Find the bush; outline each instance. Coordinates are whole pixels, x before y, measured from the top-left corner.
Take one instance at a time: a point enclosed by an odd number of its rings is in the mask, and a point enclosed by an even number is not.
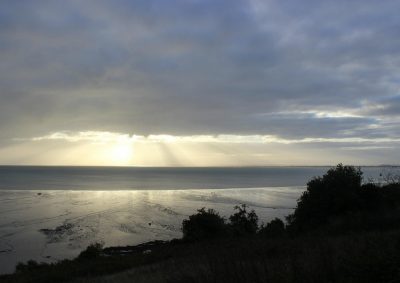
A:
[[[395,182],[389,182],[383,185],[371,183],[362,184],[362,173],[359,168],[339,164],[321,177],[315,177],[307,183],[307,190],[303,193],[298,201],[294,213],[287,217],[288,224],[287,228],[292,232],[300,232],[311,231],[317,229],[332,232],[339,232],[345,230],[370,230],[393,229],[399,227],[400,209],[400,184]]]
[[[189,219],[185,219],[182,223],[183,239],[188,240],[199,240],[213,238],[223,235],[226,231],[225,219],[218,214],[215,210],[211,209],[205,210],[205,208],[200,208],[196,214],[189,216]]]
[[[87,248],[79,254],[78,259],[91,259],[100,257],[102,253],[103,249],[103,244],[101,243],[94,243],[90,245]]]
[[[26,263],[19,262],[16,266],[16,272],[18,273],[30,271],[34,271],[38,269],[47,267],[48,265],[48,264],[41,262],[43,263],[39,263],[34,260],[30,260]]]
[[[247,210],[247,205],[243,204],[239,206],[235,206],[236,213],[235,213],[229,217],[230,223],[230,225],[232,229],[234,234],[237,235],[255,234],[257,232],[258,228],[258,217],[255,212],[256,211],[252,210],[249,212]]]
[[[326,224],[331,219],[349,212],[356,211],[362,206],[360,195],[361,191],[362,177],[362,173],[359,168],[351,166],[344,166],[340,164],[330,170],[322,177],[315,177],[307,183],[307,190],[301,196],[297,203],[296,211],[287,217],[288,225],[292,230],[298,230],[302,231],[316,228]]]
[[[270,238],[279,237],[284,235],[285,233],[285,227],[284,223],[281,219],[277,218],[276,218],[272,220],[264,226],[261,226],[261,227],[258,232],[261,235]]]

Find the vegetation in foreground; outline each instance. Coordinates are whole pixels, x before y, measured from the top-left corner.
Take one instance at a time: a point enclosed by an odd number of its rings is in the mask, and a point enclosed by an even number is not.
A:
[[[32,261],[24,264],[19,264],[14,274],[0,277],[5,282],[141,282],[400,282],[400,185],[396,178],[384,184],[362,183],[362,172],[356,167],[339,165],[329,170],[324,176],[314,178],[308,182],[307,189],[299,199],[294,213],[288,216],[285,223],[279,219],[275,219],[265,225],[259,226],[257,215],[245,205],[235,206],[235,213],[226,220],[213,210],[203,208],[182,222],[183,239],[166,242],[153,242],[131,247],[102,248],[99,244],[91,245],[74,260],[66,260],[53,264],[40,264]]]

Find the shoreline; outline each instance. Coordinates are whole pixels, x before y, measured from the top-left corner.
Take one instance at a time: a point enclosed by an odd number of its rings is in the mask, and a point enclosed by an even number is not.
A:
[[[283,217],[291,212],[298,196],[303,190],[293,190],[286,188],[260,189],[200,190],[171,190],[151,191],[147,190],[129,191],[43,191],[0,191],[3,201],[0,210],[3,216],[0,222],[0,245],[11,244],[14,248],[4,253],[0,253],[0,262],[3,270],[11,273],[17,262],[31,259],[48,262],[75,257],[87,246],[93,242],[103,242],[108,246],[123,246],[142,243],[154,240],[168,240],[180,237],[182,233],[180,229],[182,220],[203,206],[220,210],[225,217],[231,214],[234,205],[245,203],[256,209],[262,222],[266,222],[275,217]]]

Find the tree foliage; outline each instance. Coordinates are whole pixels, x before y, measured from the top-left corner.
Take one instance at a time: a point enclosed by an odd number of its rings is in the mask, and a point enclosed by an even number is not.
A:
[[[205,208],[199,209],[196,214],[191,215],[188,219],[183,220],[182,224],[183,238],[186,240],[200,240],[220,237],[223,236],[236,236],[256,234],[259,230],[258,221],[258,217],[254,210],[248,210],[248,206],[244,204],[234,207],[235,212],[229,218],[229,222],[227,223],[224,218],[219,215],[215,210],[211,209],[206,210]]]
[[[307,183],[307,189],[298,200],[295,212],[287,217],[288,227],[291,231],[302,232],[322,228],[323,226],[341,230],[358,229],[381,229],[394,228],[400,217],[400,184],[395,182],[390,182],[382,185],[371,182],[363,184],[361,179],[363,174],[360,169],[353,166],[345,166],[340,164],[335,167],[328,170],[326,174],[321,177],[315,177]]]
[[[197,240],[213,238],[220,236],[225,232],[226,227],[225,223],[225,219],[218,214],[215,210],[211,209],[206,210],[203,206],[203,208],[199,209],[196,214],[191,215],[188,219],[183,220],[182,224],[183,238],[187,240]]]
[[[280,219],[279,218],[275,218],[265,225],[262,225],[258,233],[268,238],[273,238],[283,236],[285,233],[285,226],[284,222]]]
[[[103,249],[104,244],[102,243],[94,243],[92,244],[91,244],[83,251],[79,254],[78,259],[91,259],[96,258],[101,256]]]
[[[239,206],[235,206],[235,213],[229,217],[230,222],[230,226],[232,227],[234,234],[239,235],[250,234],[254,234],[257,232],[258,228],[258,217],[254,210],[248,211],[247,208],[248,208],[246,204],[243,204]]]
[[[287,230],[291,232],[310,232],[317,230],[328,232],[337,232],[353,230],[374,230],[400,228],[400,215],[400,183],[392,182],[383,184],[370,182],[363,184],[363,175],[360,168],[339,164],[328,170],[323,176],[312,178],[307,184],[306,190],[297,201],[297,205],[293,213],[286,217],[287,226],[279,219],[275,219],[263,226],[258,227],[258,217],[254,210],[249,210],[247,205],[243,204],[235,206],[235,210],[227,222],[213,210],[203,208],[183,222],[184,239],[196,240],[223,236],[241,236],[259,234],[268,237],[284,236]]]
[[[357,210],[360,205],[360,195],[362,183],[362,173],[360,169],[353,166],[345,166],[340,164],[335,167],[327,171],[327,173],[321,177],[315,177],[307,183],[307,190],[301,196],[297,203],[297,206],[293,214],[289,215],[287,219],[290,227],[301,230],[314,228],[325,224],[333,217],[352,211]]]

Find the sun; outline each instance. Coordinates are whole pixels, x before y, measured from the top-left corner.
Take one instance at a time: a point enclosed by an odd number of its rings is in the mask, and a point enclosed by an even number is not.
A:
[[[133,154],[133,147],[132,143],[118,143],[114,145],[113,144],[111,151],[111,158],[113,163],[116,164],[121,165],[125,165],[129,164]]]

